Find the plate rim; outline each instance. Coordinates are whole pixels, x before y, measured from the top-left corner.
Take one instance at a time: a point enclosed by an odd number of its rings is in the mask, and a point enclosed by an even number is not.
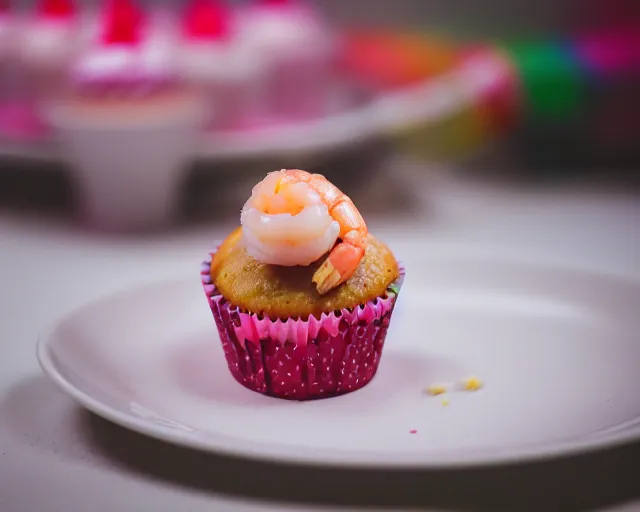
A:
[[[39,335],[36,346],[36,356],[42,372],[61,391],[89,411],[111,422],[135,432],[161,441],[195,450],[213,454],[267,462],[293,464],[316,467],[366,469],[433,470],[467,469],[531,463],[536,461],[553,460],[616,447],[640,441],[640,421],[630,420],[630,427],[553,441],[510,446],[505,449],[485,448],[454,452],[447,450],[431,452],[427,460],[422,452],[398,452],[390,458],[387,452],[365,451],[350,452],[338,450],[306,449],[279,443],[255,443],[222,434],[211,434],[205,437],[162,426],[145,419],[107,405],[71,383],[59,369],[53,358],[50,343],[60,325],[100,302],[162,284],[183,283],[190,277],[184,273],[176,276],[133,285],[101,297],[89,300],[59,318]],[[515,256],[518,251],[498,255],[499,260],[557,270],[570,270],[577,274],[594,275],[611,280],[625,280],[628,285],[640,287],[640,279],[633,274],[586,266],[577,268],[552,260],[541,261],[526,256],[522,259]],[[496,255],[490,251],[458,254],[463,259],[469,259],[481,255],[482,259],[494,259]],[[216,438],[224,440],[217,443],[210,441]]]

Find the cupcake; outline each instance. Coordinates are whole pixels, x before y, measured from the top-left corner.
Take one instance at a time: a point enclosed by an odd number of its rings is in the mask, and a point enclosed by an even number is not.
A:
[[[209,104],[209,129],[246,128],[258,116],[263,88],[262,79],[264,72],[263,61],[257,53],[252,52],[237,39],[235,19],[232,12],[219,0],[193,0],[189,5],[184,17],[182,39],[179,48],[181,71],[186,80],[203,91]]]
[[[76,172],[84,222],[108,231],[156,229],[165,226],[176,209],[183,169],[196,154],[202,130],[202,104],[200,96],[181,80],[176,65],[167,45],[161,40],[149,38],[147,19],[130,0],[113,0],[104,14],[99,40],[74,62],[65,94],[46,105],[46,114],[68,160]]]
[[[180,77],[175,56],[172,52],[170,41],[155,37],[149,37],[148,21],[135,4],[128,0],[113,0],[105,12],[99,39],[76,59],[71,67],[65,93],[56,103],[65,107],[66,113],[74,117],[80,116],[104,123],[144,123],[150,120],[161,120],[168,115],[179,115],[183,112],[194,110],[197,96]]]
[[[268,70],[265,79],[265,110],[274,121],[281,121],[307,119],[325,115],[330,111],[333,92],[336,80],[335,72],[338,40],[316,10],[302,0],[259,0],[247,8],[240,10],[238,38],[243,45],[265,62]]]
[[[251,390],[278,398],[304,400],[329,397],[352,392],[368,384],[376,374],[391,317],[404,276],[404,271],[388,247],[368,232],[365,222],[351,200],[322,176],[298,170],[284,170],[271,173],[256,186],[242,210],[241,223],[205,261],[201,271],[202,282],[220,337],[230,372],[239,383]]]

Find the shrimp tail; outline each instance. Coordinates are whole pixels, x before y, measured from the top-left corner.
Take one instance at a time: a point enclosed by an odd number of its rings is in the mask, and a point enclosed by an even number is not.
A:
[[[312,281],[316,286],[318,294],[323,295],[332,289],[348,280],[353,274],[357,268],[364,254],[364,243],[360,236],[351,236],[347,235],[343,240],[333,248],[326,259],[313,275]]]
[[[324,295],[330,290],[337,286],[341,281],[341,276],[340,274],[331,262],[329,258],[327,258],[314,274],[312,279],[312,283],[316,284],[317,290],[320,295]]]

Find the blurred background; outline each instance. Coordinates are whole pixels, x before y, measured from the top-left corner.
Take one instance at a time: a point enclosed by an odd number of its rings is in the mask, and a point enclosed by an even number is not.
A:
[[[488,187],[564,186],[568,183],[633,191],[637,186],[640,140],[640,24],[639,3],[633,0],[544,0],[535,2],[410,0],[224,1],[49,1],[2,2],[0,25],[0,206],[4,215],[54,218],[89,231],[146,232],[235,218],[253,183],[269,170],[291,166],[321,172],[362,202],[391,211],[436,206],[442,195]]]
[[[11,472],[15,510],[59,509],[68,511],[86,495],[66,489],[93,489],[116,511],[140,503],[167,503],[160,487],[181,499],[188,491],[167,483],[172,477],[138,479],[119,462],[106,462],[97,436],[85,434],[70,401],[55,393],[38,371],[33,345],[46,326],[95,298],[183,271],[200,295],[199,264],[213,245],[239,223],[240,211],[253,186],[269,171],[290,167],[323,173],[351,196],[374,234],[387,241],[409,270],[424,265],[424,253],[442,246],[453,254],[512,254],[529,259],[637,276],[640,269],[638,226],[640,219],[640,1],[636,0],[196,0],[0,1],[0,364],[0,452]],[[535,491],[560,488],[575,509],[585,496],[601,496],[599,503],[621,498],[602,488],[599,478],[574,479],[571,467],[561,464],[563,478],[548,486],[546,465],[525,474]],[[619,470],[616,456],[599,470],[617,482],[639,472]],[[137,473],[147,466],[164,467],[144,449],[143,462],[127,464]],[[193,467],[182,472],[171,451],[169,467],[185,482]],[[50,487],[23,485],[46,471]],[[232,480],[231,496],[245,491],[244,478]],[[477,489],[494,476],[464,481]],[[524,484],[511,488],[517,502]],[[116,434],[109,447],[124,446]],[[175,322],[184,322],[184,311],[175,313]],[[459,496],[445,484],[443,495]],[[575,467],[592,465],[581,457]]]

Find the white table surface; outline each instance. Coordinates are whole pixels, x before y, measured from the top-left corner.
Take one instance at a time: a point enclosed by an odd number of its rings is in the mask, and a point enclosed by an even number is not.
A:
[[[514,467],[456,472],[361,472],[294,468],[194,453],[139,436],[86,413],[56,389],[41,375],[33,352],[38,334],[59,316],[90,299],[145,281],[182,272],[197,272],[200,259],[224,228],[193,228],[177,234],[140,239],[89,234],[62,223],[35,218],[27,219],[0,213],[0,512],[146,511],[279,510],[316,510],[333,505],[339,508],[385,506],[395,509],[576,510],[640,510],[640,444],[565,460]],[[413,228],[406,220],[378,222],[373,217],[369,227],[395,241],[399,253],[410,250],[409,233],[461,244],[472,244],[507,250],[526,250],[544,257],[573,261],[575,265],[602,268],[621,273],[640,273],[640,201],[629,197],[529,193],[487,196],[476,191],[466,195],[457,190],[444,190],[436,202],[436,218]]]

